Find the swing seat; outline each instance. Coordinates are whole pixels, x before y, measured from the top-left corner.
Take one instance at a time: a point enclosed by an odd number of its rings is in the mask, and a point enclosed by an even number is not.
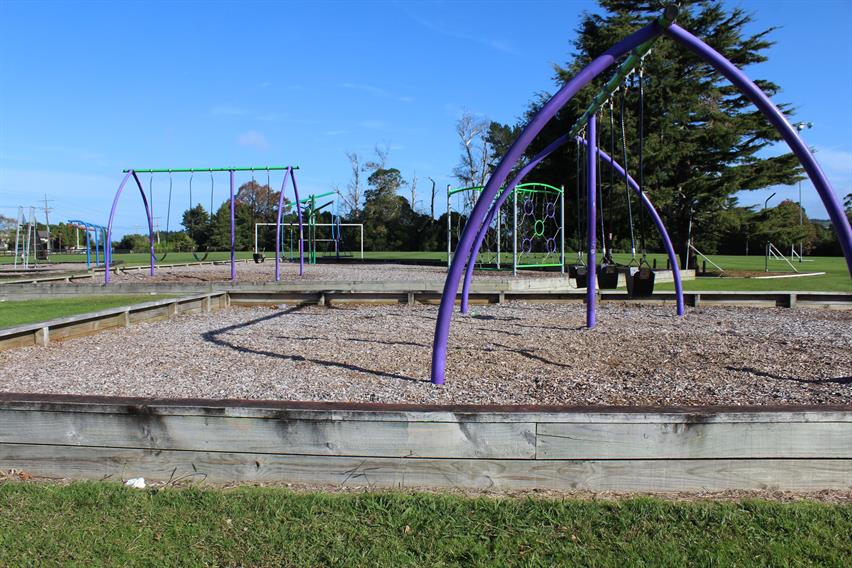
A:
[[[588,270],[586,266],[582,264],[573,264],[568,266],[569,278],[575,279],[577,288],[586,288],[588,280]]]
[[[630,297],[648,297],[653,294],[655,279],[655,273],[650,267],[642,266],[628,277],[628,291]]]
[[[619,270],[617,264],[607,264],[603,263],[598,266],[597,275],[597,280],[599,289],[617,289],[619,278]]]
[[[265,257],[263,254],[259,253],[253,253],[253,259],[256,264],[262,263],[265,261]]]

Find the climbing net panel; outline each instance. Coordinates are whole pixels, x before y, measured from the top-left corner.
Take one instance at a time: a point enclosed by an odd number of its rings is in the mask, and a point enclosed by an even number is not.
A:
[[[527,183],[518,185],[513,192],[514,240],[514,265],[515,269],[530,268],[561,267],[564,261],[564,202],[562,189],[544,183]]]
[[[497,269],[506,268],[505,264],[511,252],[511,228],[505,212],[502,207],[489,226],[477,257],[476,268],[485,269]],[[483,188],[479,186],[449,189],[447,195],[447,227],[448,265],[450,263],[465,224]]]

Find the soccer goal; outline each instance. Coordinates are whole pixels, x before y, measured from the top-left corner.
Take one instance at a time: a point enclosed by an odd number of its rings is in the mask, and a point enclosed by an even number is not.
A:
[[[314,223],[311,230],[305,225],[304,244],[305,253],[310,262],[320,257],[353,258],[357,255],[360,259],[364,259],[364,225],[360,223]],[[298,260],[298,244],[299,240],[298,223],[281,223],[281,258],[292,261]],[[258,254],[275,249],[275,223],[255,223],[254,230],[254,253]]]

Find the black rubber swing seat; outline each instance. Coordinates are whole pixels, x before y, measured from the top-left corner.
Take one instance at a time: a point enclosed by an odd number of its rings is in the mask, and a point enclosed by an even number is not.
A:
[[[583,264],[573,264],[568,266],[569,278],[575,279],[577,288],[586,288],[588,281],[588,268]]]
[[[265,261],[265,257],[263,254],[259,253],[253,253],[253,259],[256,264],[262,263]]]
[[[210,251],[205,251],[203,255],[199,255],[196,251],[192,251],[192,255],[195,260],[200,262],[204,261],[208,258],[209,252]]]
[[[619,270],[617,264],[611,264],[603,263],[598,266],[597,275],[598,289],[616,289],[618,285],[619,275]]]
[[[628,276],[628,292],[631,297],[648,297],[653,294],[655,279],[655,272],[649,267],[643,266]]]

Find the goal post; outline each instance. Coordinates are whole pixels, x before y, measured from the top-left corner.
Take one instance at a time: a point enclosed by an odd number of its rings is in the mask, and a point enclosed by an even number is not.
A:
[[[318,228],[327,227],[331,233],[338,226],[341,230],[345,228],[354,228],[359,236],[359,240],[357,248],[359,252],[359,259],[364,259],[364,223],[315,223],[314,226]],[[259,227],[269,226],[275,227],[277,223],[255,223],[254,228],[254,253],[259,255]],[[285,242],[286,236],[283,230],[285,228],[291,229],[298,227],[298,223],[290,222],[285,223],[281,222],[282,231],[281,236],[283,244]],[[334,242],[340,240],[333,238],[315,238],[315,242]],[[346,252],[350,252],[354,255],[356,251],[348,247]],[[307,246],[309,238],[304,239]],[[286,247],[282,246],[281,250],[284,251]]]

